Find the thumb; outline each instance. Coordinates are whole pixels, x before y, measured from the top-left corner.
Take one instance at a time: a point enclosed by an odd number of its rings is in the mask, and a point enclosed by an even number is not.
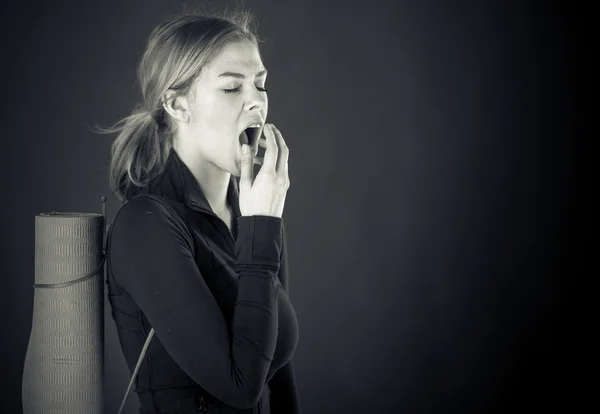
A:
[[[250,146],[244,143],[242,146],[241,166],[240,187],[240,191],[249,191],[252,183],[253,165],[252,152]]]

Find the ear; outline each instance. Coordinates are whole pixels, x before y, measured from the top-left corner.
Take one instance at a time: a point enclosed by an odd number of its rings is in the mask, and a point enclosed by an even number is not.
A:
[[[189,101],[186,96],[179,94],[170,88],[164,95],[162,105],[165,110],[175,120],[182,123],[188,123],[191,117]]]

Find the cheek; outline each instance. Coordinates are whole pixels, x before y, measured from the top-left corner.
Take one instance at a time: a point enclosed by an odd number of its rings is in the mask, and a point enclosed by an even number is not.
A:
[[[222,113],[213,105],[208,104],[201,107],[197,107],[193,113],[192,122],[191,122],[198,133],[218,133],[222,128],[223,121]]]
[[[217,96],[212,99],[205,101],[203,107],[204,118],[206,122],[211,124],[214,129],[220,129],[220,130],[228,128],[233,123],[235,123],[239,112],[237,102],[233,99],[226,96],[222,97]]]
[[[226,95],[211,94],[205,96],[194,105],[193,118],[193,127],[197,136],[206,139],[201,139],[202,145],[217,151],[229,148],[240,140],[237,134],[240,124],[241,105],[238,100]]]

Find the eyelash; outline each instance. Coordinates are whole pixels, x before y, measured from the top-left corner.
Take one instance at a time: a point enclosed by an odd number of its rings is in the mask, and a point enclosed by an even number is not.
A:
[[[237,93],[241,90],[241,86],[238,87],[233,89],[224,89],[224,92],[227,93]],[[261,88],[257,87],[258,90],[262,92],[267,92],[267,89],[265,88]]]

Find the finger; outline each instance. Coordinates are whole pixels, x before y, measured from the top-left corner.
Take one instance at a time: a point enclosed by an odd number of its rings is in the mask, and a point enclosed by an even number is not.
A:
[[[250,146],[245,143],[242,147],[241,165],[240,186],[240,192],[249,192],[251,188],[252,183],[253,171],[253,158]]]
[[[263,148],[266,148],[267,146],[267,142],[265,138],[260,138],[258,142],[258,145]]]
[[[263,165],[264,160],[263,157],[261,157],[255,156],[253,162],[255,163],[253,164]]]
[[[265,128],[266,147],[263,164],[263,169],[270,170],[274,171],[276,166],[277,159],[278,153],[278,148],[277,143],[272,124],[269,124],[267,128]]]
[[[286,173],[285,166],[287,165],[289,156],[289,149],[286,144],[281,133],[277,128],[273,126],[274,133],[277,143],[279,151],[278,155],[276,171],[280,172],[284,174]]]

